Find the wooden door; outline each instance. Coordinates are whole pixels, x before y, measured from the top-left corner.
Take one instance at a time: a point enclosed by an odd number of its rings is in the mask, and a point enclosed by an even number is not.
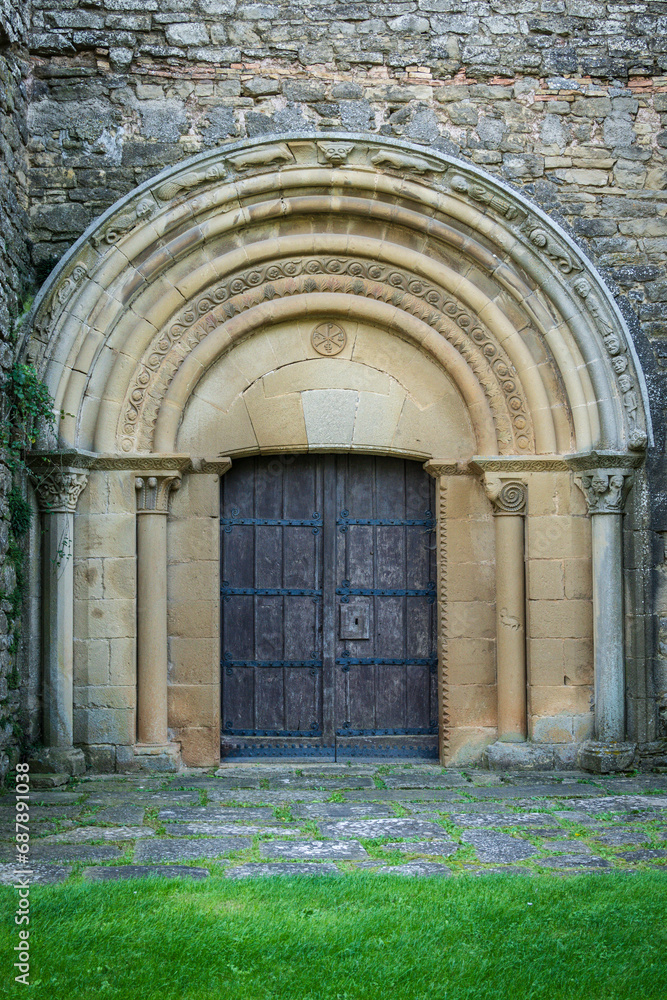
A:
[[[222,750],[235,755],[344,756],[437,756],[437,712],[435,602],[435,547],[431,481],[416,462],[365,456],[280,456],[237,461],[221,482],[222,624]]]

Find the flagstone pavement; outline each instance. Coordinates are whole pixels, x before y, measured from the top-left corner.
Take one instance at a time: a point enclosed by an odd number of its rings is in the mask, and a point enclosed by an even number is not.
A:
[[[214,874],[234,879],[278,875],[332,876],[364,870],[384,875],[459,877],[501,872],[530,877],[574,876],[578,873],[636,872],[645,868],[667,870],[667,774],[597,777],[580,772],[508,773],[446,770],[433,763],[380,762],[336,763],[231,760],[215,771],[185,770],[176,775],[89,775],[61,789],[31,792],[29,868],[32,882],[53,883],[78,875],[95,881],[148,876],[206,878]],[[6,790],[0,796],[0,884],[11,884],[17,879],[14,796]]]

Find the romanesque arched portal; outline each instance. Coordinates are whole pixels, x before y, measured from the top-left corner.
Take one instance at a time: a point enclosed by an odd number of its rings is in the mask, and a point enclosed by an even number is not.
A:
[[[34,309],[31,347],[59,410],[59,472],[39,473],[54,537],[74,529],[74,559],[46,589],[58,639],[46,654],[46,730],[53,747],[78,746],[106,766],[167,765],[181,745],[188,764],[209,764],[219,755],[219,662],[218,479],[237,458],[251,455],[351,452],[421,460],[436,481],[439,730],[441,759],[450,763],[474,759],[493,741],[539,743],[564,760],[583,739],[620,740],[625,734],[621,528],[623,505],[648,437],[642,376],[620,314],[598,274],[565,233],[524,198],[466,163],[374,135],[285,135],[226,146],[165,171],[116,204],[76,244],[46,284]]]

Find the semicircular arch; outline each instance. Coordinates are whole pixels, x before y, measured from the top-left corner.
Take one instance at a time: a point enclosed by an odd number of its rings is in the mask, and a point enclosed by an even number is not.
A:
[[[466,163],[401,142],[365,134],[270,136],[219,148],[164,171],[113,206],[74,245],[41,291],[32,313],[32,348],[60,412],[59,435],[62,446],[123,454],[175,450],[181,421],[193,391],[212,366],[228,364],[239,344],[278,324],[300,320],[364,323],[405,343],[435,366],[464,402],[474,430],[476,454],[563,454],[601,449],[642,450],[650,433],[643,378],[627,328],[605,283],[571,239],[526,198]]]

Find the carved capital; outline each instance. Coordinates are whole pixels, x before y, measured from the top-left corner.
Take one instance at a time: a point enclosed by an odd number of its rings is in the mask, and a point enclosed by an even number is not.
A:
[[[486,473],[483,478],[484,490],[494,506],[493,514],[499,516],[506,516],[510,515],[521,516],[525,515],[527,498],[527,488],[524,482],[514,479],[505,479],[500,476]]]
[[[144,476],[135,478],[135,488],[137,492],[137,514],[167,514],[169,495],[172,489],[176,490],[180,488],[181,482],[180,474],[176,472],[162,472],[147,472]]]
[[[32,476],[40,507],[45,513],[75,513],[79,496],[87,484],[88,472],[76,469],[66,468],[51,468],[42,474],[33,469]]]
[[[632,483],[632,473],[629,469],[620,468],[618,469],[597,469],[585,471],[575,477],[575,481],[585,495],[589,514],[604,513],[623,513],[626,498]]]

